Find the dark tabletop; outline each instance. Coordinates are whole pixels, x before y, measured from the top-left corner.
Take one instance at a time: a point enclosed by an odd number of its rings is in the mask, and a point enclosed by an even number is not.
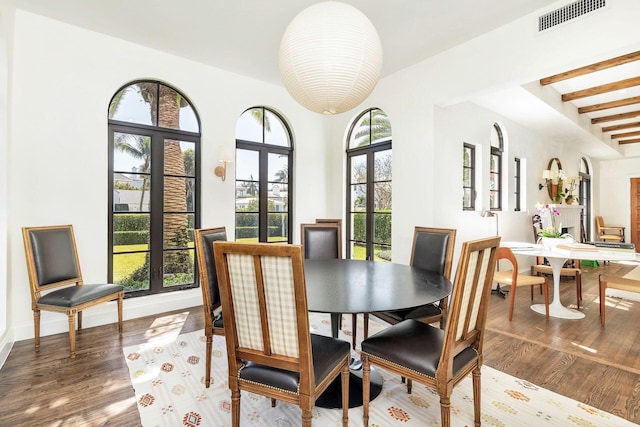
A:
[[[410,308],[438,301],[452,293],[452,283],[440,274],[422,271],[406,265],[382,262],[342,259],[328,259],[326,260],[305,260],[305,276],[309,311],[329,313],[363,313]]]

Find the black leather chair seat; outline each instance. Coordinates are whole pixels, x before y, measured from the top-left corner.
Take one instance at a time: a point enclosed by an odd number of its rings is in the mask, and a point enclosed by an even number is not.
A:
[[[62,307],[74,307],[102,297],[117,293],[123,290],[123,286],[114,284],[97,284],[93,285],[71,286],[53,291],[41,297],[37,302],[41,304]]]
[[[313,357],[314,374],[317,382],[325,378],[329,372],[342,362],[346,356],[350,354],[350,344],[345,341],[326,336],[311,334],[311,341]],[[293,392],[297,392],[299,380],[299,374],[293,372],[249,362],[245,366],[240,372],[239,376],[242,379],[272,386],[276,388]]]
[[[444,331],[411,318],[390,327],[368,338],[361,343],[362,352],[387,360],[391,360],[400,365],[434,378],[441,354],[444,338]],[[476,358],[477,354],[473,348],[466,348],[454,358],[453,371],[454,376],[461,369]]]
[[[441,314],[441,309],[437,306],[433,304],[427,304],[414,308],[391,311],[377,312],[376,315],[389,323],[398,323],[407,319],[416,319],[427,318]]]

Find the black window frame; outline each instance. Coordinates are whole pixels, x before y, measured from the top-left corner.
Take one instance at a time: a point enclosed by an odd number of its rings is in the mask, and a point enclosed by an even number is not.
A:
[[[462,184],[463,194],[462,203],[464,211],[471,211],[475,210],[475,202],[477,193],[476,186],[476,149],[475,145],[467,143],[463,143],[463,171]],[[469,181],[469,185],[465,185],[465,170],[468,170]],[[469,155],[469,165],[465,164],[465,153],[468,149]],[[466,204],[464,195],[467,191],[469,194],[469,204]]]

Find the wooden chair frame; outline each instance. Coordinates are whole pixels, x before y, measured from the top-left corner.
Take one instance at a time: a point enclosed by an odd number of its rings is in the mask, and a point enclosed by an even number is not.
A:
[[[608,288],[622,290],[624,291],[640,293],[640,281],[619,276],[605,275],[599,274],[599,302],[601,322],[603,328],[605,325],[606,297],[606,289]]]
[[[117,300],[118,324],[118,332],[122,333],[124,291],[122,286],[109,284],[91,285],[85,285],[83,281],[75,238],[72,225],[57,225],[53,226],[23,227],[22,231],[30,286],[34,324],[35,351],[38,352],[40,348],[40,310],[62,313],[66,314],[68,318],[70,347],[70,359],[76,359],[76,316],[78,330],[82,330],[82,310],[110,301]],[[34,239],[39,235],[43,236],[49,233],[62,233],[63,240],[69,238],[70,247],[56,247],[57,256],[62,257],[56,264],[61,270],[56,272],[55,276],[58,280],[50,281],[45,278],[40,278],[40,270],[46,268],[38,264],[38,257],[34,254],[39,248],[34,248]],[[53,296],[66,292],[66,304],[56,305],[43,302],[43,296],[45,301],[51,301]],[[94,295],[87,302],[85,298],[80,298],[77,304],[72,301],[77,297],[69,293],[75,291],[79,293],[94,290]],[[85,286],[82,291],[71,288]],[[64,259],[65,255],[70,255],[73,259]],[[70,253],[64,254],[64,249],[68,249]],[[70,262],[69,265],[63,266],[63,262]]]
[[[212,263],[215,272],[215,261],[213,253],[213,245],[208,245],[206,241],[208,236],[223,236],[226,241],[226,227],[215,227],[217,228],[199,229],[195,230],[195,246],[200,282],[200,287],[202,292],[204,316],[204,331],[206,339],[206,360],[205,387],[209,389],[211,381],[211,371],[213,343],[213,335],[224,335],[224,327],[216,326],[216,319],[214,313],[221,309],[219,294],[219,289],[214,302],[211,293],[212,281],[215,281],[217,289],[217,277],[210,277],[207,267],[208,263]]]
[[[244,390],[298,405],[302,411],[302,426],[311,427],[311,411],[317,398],[337,376],[341,374],[343,418],[343,426],[348,426],[349,365],[350,359],[349,351],[345,352],[345,357],[332,367],[326,376],[317,383],[315,378],[310,333],[302,251],[302,247],[297,245],[277,245],[260,243],[219,242],[214,242],[214,249],[222,304],[229,369],[229,385],[232,395],[232,426],[238,427],[240,415],[240,391]],[[269,285],[265,279],[268,275],[263,269],[262,260],[268,257],[289,258],[293,281],[293,297],[295,301],[296,321],[296,335],[298,346],[297,357],[290,354],[278,354],[272,347],[272,343],[267,297]],[[262,349],[257,348],[243,335],[241,346],[239,336],[240,331],[236,322],[236,305],[240,303],[232,291],[229,256],[246,255],[252,257],[253,273],[255,280],[255,293],[257,300],[259,325],[254,325],[253,334],[261,335]],[[299,374],[297,392],[281,389],[271,385],[243,379],[240,372],[250,363],[254,363]]]
[[[509,320],[512,320],[515,301],[516,290],[518,286],[530,286],[531,290],[531,300],[533,300],[534,288],[535,285],[542,285],[543,289],[545,303],[546,319],[549,320],[549,285],[547,276],[529,275],[520,274],[517,260],[511,249],[506,247],[500,247],[498,250],[498,260],[507,260],[511,265],[511,270],[507,271],[500,271],[495,273],[494,280],[496,283],[510,286],[510,297]]]
[[[475,425],[480,426],[480,400],[481,386],[480,382],[484,333],[492,282],[497,260],[497,253],[500,236],[463,243],[451,301],[450,312],[444,331],[429,325],[422,324],[420,328],[440,331],[443,336],[439,359],[436,364],[435,375],[431,376],[406,367],[395,361],[379,357],[362,350],[363,374],[364,425],[369,425],[370,379],[370,365],[374,364],[410,380],[414,380],[436,390],[440,397],[441,417],[442,426],[446,427],[450,426],[450,397],[455,386],[471,373],[473,380],[474,412]],[[454,358],[463,352],[469,355],[469,348],[475,355],[454,373]],[[393,329],[401,331],[408,325],[421,323],[413,319],[408,319],[379,333],[384,334]],[[420,357],[420,351],[430,351],[425,348],[413,350],[416,354],[402,356],[409,358]],[[375,335],[369,339],[376,339]]]
[[[602,216],[596,216],[596,222],[598,237],[599,240],[604,241],[625,242],[625,227],[619,226],[605,226],[604,221]]]

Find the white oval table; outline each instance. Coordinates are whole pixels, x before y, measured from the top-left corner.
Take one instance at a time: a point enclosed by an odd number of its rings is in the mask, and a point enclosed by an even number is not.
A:
[[[544,248],[542,245],[522,242],[504,242],[500,245],[511,248],[514,254],[547,258],[552,269],[553,273],[553,300],[550,304],[549,309],[549,315],[557,318],[572,319],[580,319],[585,317],[583,312],[563,306],[560,299],[560,282],[561,270],[568,259],[591,260],[616,261],[631,260],[640,261],[640,254],[602,250],[594,251],[588,251],[572,250],[569,254],[556,250]],[[544,304],[533,304],[531,309],[544,315],[546,312]]]

